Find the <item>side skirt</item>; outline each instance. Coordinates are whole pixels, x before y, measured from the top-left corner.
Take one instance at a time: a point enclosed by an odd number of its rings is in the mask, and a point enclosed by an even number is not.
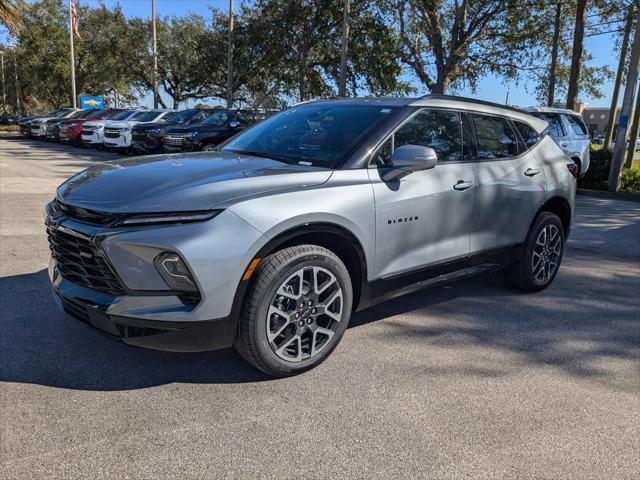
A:
[[[521,245],[514,245],[509,247],[493,250],[478,253],[466,258],[435,264],[421,269],[381,278],[364,284],[362,289],[361,300],[356,310],[362,310],[371,306],[412,292],[493,271],[498,270],[513,263],[517,260]]]

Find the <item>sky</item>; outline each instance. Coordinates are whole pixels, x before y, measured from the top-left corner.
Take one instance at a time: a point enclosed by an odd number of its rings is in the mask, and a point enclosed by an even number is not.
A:
[[[491,76],[487,76],[481,80],[475,93],[465,89],[459,94],[499,103],[505,103],[507,92],[509,93],[509,104],[521,106],[536,105],[536,101],[533,84],[505,84],[501,79]],[[181,16],[191,12],[207,17],[210,15],[210,6],[223,10],[229,7],[229,0],[156,0],[157,16]],[[619,59],[614,49],[614,35],[601,35],[585,38],[585,48],[594,58],[588,65],[595,66],[607,65],[615,73]],[[151,0],[102,0],[109,7],[120,4],[126,16],[151,17]],[[589,107],[610,107],[613,80],[603,84],[601,91],[605,94],[603,98],[597,99],[581,96],[581,100],[586,102]],[[96,6],[100,4],[100,0],[77,0],[82,4]],[[148,106],[152,106],[152,95],[144,98],[142,103]],[[234,0],[234,10],[237,11],[243,0]],[[0,43],[5,35],[0,27]],[[607,30],[613,30],[615,26],[601,27]],[[414,83],[420,87],[417,79]]]

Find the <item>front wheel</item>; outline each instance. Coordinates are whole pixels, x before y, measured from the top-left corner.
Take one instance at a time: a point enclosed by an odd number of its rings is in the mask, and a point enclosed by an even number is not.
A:
[[[516,287],[524,291],[533,292],[542,290],[549,286],[557,274],[562,259],[564,246],[564,228],[558,216],[550,212],[542,211],[533,223],[520,253],[518,261],[513,267],[513,282]]]
[[[328,357],[337,345],[347,327],[352,308],[353,296],[350,276],[342,261],[331,251],[315,245],[301,245],[283,249],[265,258],[254,274],[255,279],[247,295],[234,347],[246,361],[271,376],[282,377],[298,374],[317,366]]]

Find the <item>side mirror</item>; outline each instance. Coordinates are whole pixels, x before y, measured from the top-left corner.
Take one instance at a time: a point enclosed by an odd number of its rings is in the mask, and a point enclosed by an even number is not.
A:
[[[229,124],[230,128],[234,129],[240,127],[240,122],[237,120],[232,120]]]
[[[395,149],[391,157],[391,166],[382,176],[382,180],[387,181],[397,180],[414,172],[426,170],[434,168],[437,163],[437,155],[434,148],[417,145],[404,145]]]

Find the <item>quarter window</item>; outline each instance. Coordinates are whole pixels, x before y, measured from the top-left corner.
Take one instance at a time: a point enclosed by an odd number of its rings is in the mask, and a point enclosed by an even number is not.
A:
[[[478,149],[478,158],[482,160],[485,159],[494,159],[511,157],[518,154],[518,143],[515,135],[509,123],[504,118],[478,115],[473,115],[473,122],[475,126]]]
[[[526,124],[518,121],[513,122],[520,134],[524,142],[527,147],[531,147],[537,143],[539,139],[539,135],[533,128]]]
[[[547,113],[535,113],[534,115],[539,118],[540,118],[548,123],[548,125],[544,132],[549,134],[554,138],[564,137],[566,134],[564,128],[560,119],[559,115],[555,114]]]

